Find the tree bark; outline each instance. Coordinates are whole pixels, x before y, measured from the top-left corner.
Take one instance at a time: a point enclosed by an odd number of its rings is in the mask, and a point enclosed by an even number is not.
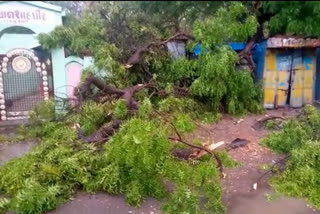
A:
[[[153,84],[152,82],[145,84],[141,84],[131,87],[123,89],[119,89],[113,86],[106,84],[99,78],[92,76],[90,76],[85,79],[85,81],[79,86],[77,96],[82,100],[86,98],[90,92],[91,85],[93,85],[100,89],[105,95],[116,95],[116,97],[120,98],[125,100],[128,111],[130,114],[134,114],[138,110],[139,106],[138,102],[133,98],[136,92]],[[121,121],[115,118],[113,114],[108,114],[109,118],[111,122],[111,124],[108,123],[104,125],[99,129],[90,135],[85,137],[79,125],[74,126],[77,130],[78,138],[88,143],[100,143],[105,141],[112,136],[115,132],[120,127]]]

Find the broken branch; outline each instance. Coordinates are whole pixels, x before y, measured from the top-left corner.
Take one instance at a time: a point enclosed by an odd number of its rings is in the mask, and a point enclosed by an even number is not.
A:
[[[169,139],[174,141],[182,143],[190,147],[197,149],[201,151],[202,150],[208,153],[217,161],[219,170],[222,176],[223,174],[223,167],[221,159],[220,159],[216,153],[212,151],[205,147],[196,145],[185,141],[183,140],[181,135],[178,131],[174,124],[170,121],[163,117],[162,116],[159,112],[155,110],[156,113],[164,120],[169,124],[170,124],[173,129],[178,137],[178,138],[169,137]]]

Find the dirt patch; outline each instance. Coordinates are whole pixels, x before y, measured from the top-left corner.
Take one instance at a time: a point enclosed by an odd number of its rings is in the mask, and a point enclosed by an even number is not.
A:
[[[229,115],[223,115],[222,120],[215,124],[211,125],[201,125],[197,132],[197,136],[205,140],[205,138],[213,140],[216,142],[223,141],[227,144],[231,143],[234,139],[239,138],[250,140],[250,143],[244,147],[228,152],[232,158],[242,165],[232,169],[225,169],[226,177],[222,180],[223,190],[224,191],[223,198],[224,202],[227,207],[229,213],[241,214],[258,213],[264,213],[260,210],[265,207],[269,207],[268,211],[275,209],[272,213],[314,213],[313,210],[307,207],[304,201],[296,199],[282,198],[279,203],[267,202],[264,196],[269,190],[270,193],[270,188],[267,184],[267,176],[258,183],[258,191],[253,191],[253,184],[265,172],[258,168],[265,164],[272,164],[284,156],[273,153],[267,148],[260,144],[261,140],[267,135],[268,131],[265,129],[254,130],[252,127],[257,121],[268,116],[275,116],[287,118],[297,116],[301,110],[286,108],[284,109],[272,110],[266,111],[265,115],[249,115],[243,118],[233,118]],[[298,212],[291,212],[292,207],[297,207]],[[292,204],[291,208],[285,208],[287,204]],[[301,212],[299,210],[304,210]]]

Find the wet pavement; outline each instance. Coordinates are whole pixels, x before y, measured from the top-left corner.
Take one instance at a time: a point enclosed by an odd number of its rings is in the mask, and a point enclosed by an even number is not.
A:
[[[126,213],[133,214],[158,214],[162,213],[160,210],[160,203],[154,199],[149,199],[142,203],[140,207],[136,208],[129,206],[125,200],[124,196],[111,195],[100,193],[92,195],[79,192],[72,201],[65,204],[59,207],[55,210],[47,213],[48,214],[128,214]]]
[[[300,199],[286,197],[282,197],[276,198],[270,201],[266,200],[266,194],[270,194],[272,196],[270,189],[266,187],[263,187],[253,192],[246,194],[240,194],[232,198],[230,202],[230,207],[229,205],[227,214],[288,214],[315,214],[320,212],[308,205],[304,200]]]
[[[8,144],[4,144],[0,143],[0,166],[4,164],[7,161],[11,159],[19,157],[26,153],[31,149],[34,144],[33,142],[22,142],[20,143]]]
[[[11,143],[8,144],[4,142],[0,142],[0,166],[4,164],[7,161],[14,158],[20,157],[24,154],[28,152],[35,144],[35,142],[27,141],[23,141],[25,142],[18,142],[10,144]],[[0,126],[0,134],[8,137],[12,137],[16,128],[16,126]]]

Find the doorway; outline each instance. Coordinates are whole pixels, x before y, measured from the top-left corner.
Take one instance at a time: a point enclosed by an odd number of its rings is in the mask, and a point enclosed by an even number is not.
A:
[[[264,107],[270,109],[287,106],[288,105],[292,107],[301,107],[308,103],[312,103],[314,95],[313,93],[315,74],[315,50],[309,49],[268,49],[266,55],[266,60],[264,76]]]

